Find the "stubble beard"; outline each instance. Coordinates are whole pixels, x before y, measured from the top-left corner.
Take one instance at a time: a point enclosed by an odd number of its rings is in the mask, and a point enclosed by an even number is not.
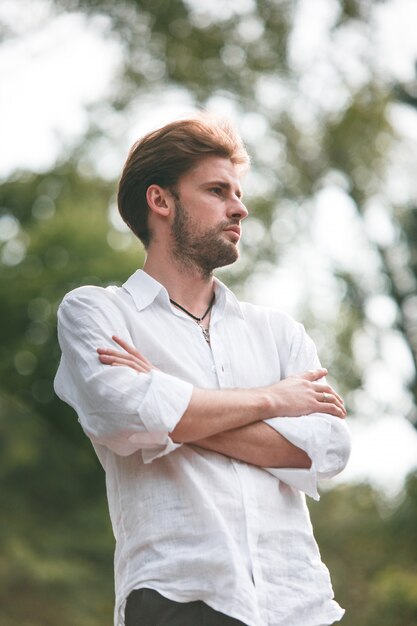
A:
[[[198,271],[205,278],[211,277],[214,269],[235,263],[239,256],[238,247],[230,241],[226,241],[221,235],[224,229],[231,225],[230,221],[224,220],[218,225],[200,234],[196,233],[198,225],[194,221],[180,201],[175,199],[175,215],[172,227],[173,245],[173,255],[176,261],[184,268],[189,271]]]

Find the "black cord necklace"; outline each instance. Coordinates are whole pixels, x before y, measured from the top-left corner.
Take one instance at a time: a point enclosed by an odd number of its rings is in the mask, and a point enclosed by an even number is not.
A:
[[[198,317],[196,316],[190,312],[181,305],[172,299],[170,297],[170,301],[172,304],[180,309],[188,315],[198,323],[202,321],[203,321],[210,311],[214,303],[215,297],[214,293],[213,296],[207,309],[203,315],[204,316]]]
[[[175,306],[181,310],[194,320],[200,327],[202,331],[204,337],[207,343],[210,345],[210,340],[209,329],[203,327],[201,323],[205,318],[208,314],[212,308],[215,300],[215,293],[213,296],[207,309],[204,314],[200,317],[196,316],[190,312],[177,302],[170,298],[170,302]]]

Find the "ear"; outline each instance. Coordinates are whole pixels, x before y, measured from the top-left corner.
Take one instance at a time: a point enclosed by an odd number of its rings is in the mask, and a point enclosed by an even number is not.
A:
[[[146,194],[146,197],[149,208],[156,213],[162,216],[168,216],[171,210],[172,206],[172,197],[169,191],[155,184],[153,184],[148,187]]]

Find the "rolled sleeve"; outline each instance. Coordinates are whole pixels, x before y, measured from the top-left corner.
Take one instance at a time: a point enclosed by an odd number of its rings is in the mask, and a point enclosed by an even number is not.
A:
[[[54,384],[57,395],[75,409],[83,429],[92,442],[106,446],[118,455],[127,456],[141,449],[145,463],[170,452],[179,447],[170,439],[169,434],[180,420],[189,403],[193,388],[192,384],[157,370],[146,373],[139,373],[128,367],[111,367],[100,362],[96,350],[100,346],[115,346],[111,336],[117,334],[132,343],[123,315],[108,295],[94,288],[82,288],[62,302],[58,312],[58,335],[62,356]]]
[[[265,421],[272,427],[294,445],[305,451],[311,460],[311,465],[309,469],[284,468],[265,468],[269,472],[287,484],[303,492],[314,499],[319,500],[318,481],[325,478],[331,478],[343,470],[348,460],[350,453],[350,435],[345,423],[339,418],[323,414],[313,414],[296,418],[273,418]]]
[[[141,444],[142,456],[145,463],[149,463],[153,460],[171,452],[183,444],[174,443],[169,435],[174,429],[187,408],[191,398],[193,388],[191,384],[156,370],[151,372],[152,381],[140,407],[141,418],[147,432],[134,434],[129,437],[129,442]]]
[[[351,447],[350,435],[345,420],[328,414],[320,413],[315,413],[309,415],[297,417],[280,417],[264,420],[272,427],[293,444],[306,452],[311,460],[311,465],[309,469],[286,468],[265,468],[269,472],[287,484],[302,491],[314,499],[319,499],[318,486],[319,480],[333,477],[344,469],[349,459]],[[285,378],[291,375],[300,374],[308,370],[317,369],[321,366],[314,343],[305,330],[302,324],[296,323],[292,325],[290,346],[288,352],[288,360],[283,365],[282,377]]]

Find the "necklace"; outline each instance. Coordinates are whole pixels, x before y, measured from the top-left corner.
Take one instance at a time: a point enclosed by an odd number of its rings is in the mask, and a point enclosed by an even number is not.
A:
[[[209,329],[204,327],[201,323],[209,313],[213,306],[215,298],[215,293],[213,296],[207,309],[201,317],[197,317],[175,301],[170,298],[170,302],[189,316],[198,324],[202,331],[205,340],[210,346],[210,338]]]

